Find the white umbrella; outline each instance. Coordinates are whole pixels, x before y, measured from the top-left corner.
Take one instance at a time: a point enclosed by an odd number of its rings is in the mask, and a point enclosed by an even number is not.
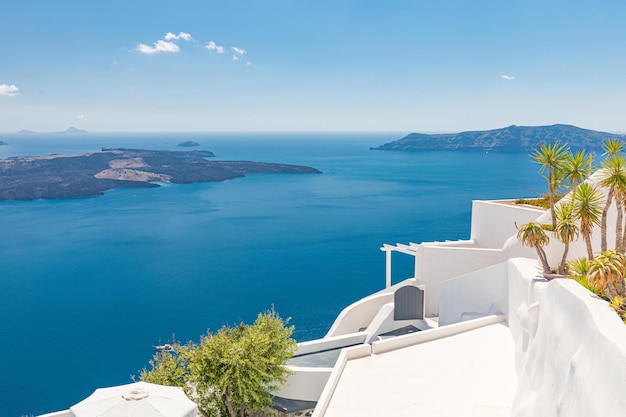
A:
[[[197,417],[197,406],[184,393],[181,387],[165,386],[143,382],[139,382],[130,384],[98,389],[90,396],[70,408],[70,417]]]

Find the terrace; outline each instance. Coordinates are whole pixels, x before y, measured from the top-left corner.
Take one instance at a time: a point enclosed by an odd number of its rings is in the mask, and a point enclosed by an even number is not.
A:
[[[326,350],[333,359],[317,370],[317,378],[310,378],[311,363],[294,361],[292,378],[279,394],[292,399],[303,395],[316,405],[312,417],[404,415],[478,416],[621,416],[626,408],[626,399],[620,394],[626,387],[626,329],[605,301],[593,295],[571,279],[545,280],[532,249],[521,246],[515,237],[515,224],[546,216],[543,210],[497,202],[474,201],[472,217],[472,238],[468,241],[386,245],[381,249],[387,253],[387,272],[386,288],[352,304],[342,311],[324,339],[300,344],[301,349],[315,359],[315,349]],[[394,293],[404,286],[419,287],[425,291],[425,319],[412,322],[394,320]],[[415,276],[394,284],[390,280],[391,252],[398,252],[415,257]],[[393,335],[394,331],[414,324],[420,331],[402,335]],[[547,249],[553,258],[562,252],[558,242]],[[572,254],[584,253],[581,241],[571,247]]]

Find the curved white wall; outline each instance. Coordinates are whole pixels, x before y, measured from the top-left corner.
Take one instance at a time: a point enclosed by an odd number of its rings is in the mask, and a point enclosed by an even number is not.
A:
[[[339,315],[328,332],[325,338],[338,336],[358,332],[362,329],[366,329],[377,314],[381,307],[387,303],[393,300],[393,293],[379,293],[358,301],[345,308]]]
[[[516,346],[516,367],[518,372],[519,384],[511,415],[515,417],[597,416],[610,417],[623,417],[626,411],[626,327],[605,301],[587,291],[573,280],[559,279],[548,282],[527,276],[528,265],[518,258],[510,261],[509,286],[509,301],[510,307],[509,324]]]
[[[626,327],[607,303],[570,279],[544,280],[534,260],[515,258],[496,266],[445,282],[441,287],[442,297],[440,325],[463,320],[467,312],[481,312],[485,315],[494,307],[508,311],[508,323],[515,346],[515,357],[519,383],[511,415],[515,417],[586,417],[590,416],[621,417],[626,413]],[[497,280],[506,281],[507,292],[488,287],[503,285]],[[486,298],[483,291],[491,295]]]

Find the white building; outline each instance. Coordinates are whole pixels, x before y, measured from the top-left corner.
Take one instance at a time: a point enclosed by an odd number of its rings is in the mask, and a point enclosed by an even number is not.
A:
[[[515,205],[505,201],[473,201],[471,240],[385,245],[381,248],[387,255],[387,277],[386,288],[352,304],[342,311],[324,338],[300,344],[298,353],[289,365],[294,372],[290,380],[277,395],[281,400],[298,399],[293,409],[284,408],[285,414],[319,417],[416,416],[511,416],[522,417],[581,416],[625,416],[626,409],[626,327],[606,302],[569,279],[544,280],[534,249],[523,247],[516,238],[516,226],[537,219],[547,223],[550,214],[532,207]],[[425,317],[398,317],[399,303],[405,303],[397,291],[407,286],[421,288],[424,304],[408,308],[424,309]],[[395,251],[415,257],[414,277],[391,286],[391,255]],[[560,258],[563,245],[552,241],[546,251],[554,266]],[[572,244],[571,257],[585,256],[586,252],[582,241]],[[614,224],[615,212],[610,213],[609,224]],[[599,248],[599,229],[594,236]]]

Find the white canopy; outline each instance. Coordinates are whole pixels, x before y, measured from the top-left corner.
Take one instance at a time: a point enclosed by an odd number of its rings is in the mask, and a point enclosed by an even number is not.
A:
[[[70,417],[197,417],[197,406],[184,393],[182,388],[165,386],[143,382],[139,382],[130,384],[98,389],[90,396],[70,408]]]

